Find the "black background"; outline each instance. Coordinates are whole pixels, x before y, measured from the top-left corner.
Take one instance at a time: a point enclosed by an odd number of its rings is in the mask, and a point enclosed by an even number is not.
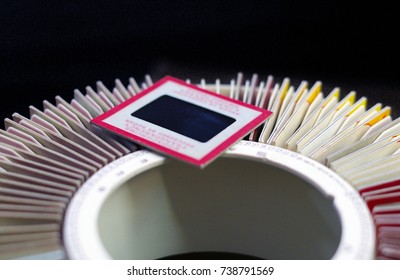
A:
[[[213,79],[219,77],[225,83],[239,71],[248,76],[256,72],[263,78],[272,73],[278,80],[288,75],[295,83],[304,78],[311,83],[317,80],[323,80],[326,94],[333,86],[340,86],[344,94],[351,90],[356,90],[359,96],[365,95],[371,100],[369,105],[379,101],[394,108],[394,116],[398,117],[400,85],[397,75],[399,58],[398,22],[395,8],[380,2],[354,7],[334,1],[166,1],[33,1],[2,1],[0,3],[0,84],[1,95],[0,108],[1,118],[10,117],[13,111],[28,115],[28,106],[33,105],[41,109],[43,98],[53,102],[55,94],[71,100],[75,87],[83,91],[86,85],[94,86],[97,80],[101,80],[111,88],[116,77],[127,83],[131,75],[140,82],[148,72],[155,80],[167,74],[198,81],[202,77]]]

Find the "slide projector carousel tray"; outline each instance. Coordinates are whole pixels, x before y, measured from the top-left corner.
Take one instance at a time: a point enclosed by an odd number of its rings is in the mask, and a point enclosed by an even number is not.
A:
[[[269,259],[400,259],[400,119],[392,120],[389,108],[379,105],[367,106],[366,98],[357,98],[353,91],[341,97],[338,87],[324,96],[321,81],[311,85],[304,81],[294,87],[287,78],[276,82],[271,75],[264,81],[254,74],[248,82],[240,73],[230,84],[201,82],[200,87],[268,109],[273,112],[271,117],[243,140],[232,146],[219,158],[202,170],[143,149],[126,140],[92,125],[90,120],[152,85],[150,76],[140,87],[132,77],[126,87],[117,79],[112,91],[99,81],[94,89],[87,86],[85,94],[76,89],[70,103],[56,95],[54,104],[44,100],[43,111],[30,106],[30,118],[15,113],[10,120],[5,118],[5,130],[0,130],[0,259],[155,259],[201,252],[230,253]]]

